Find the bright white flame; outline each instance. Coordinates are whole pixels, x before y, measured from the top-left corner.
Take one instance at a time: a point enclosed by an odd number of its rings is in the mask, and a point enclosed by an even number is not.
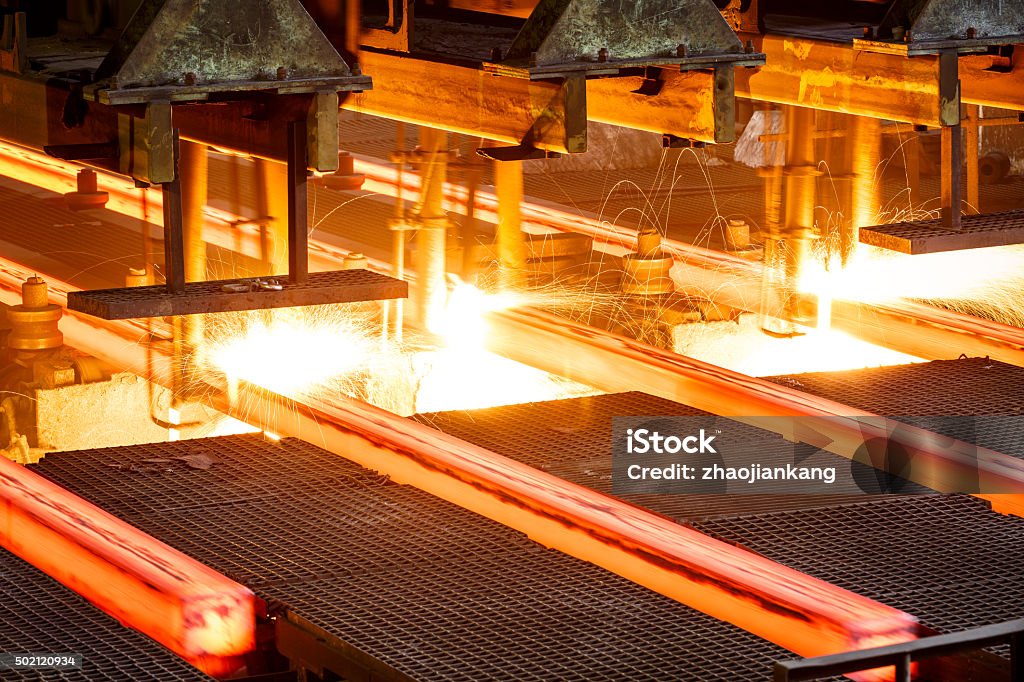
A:
[[[290,397],[343,392],[400,414],[486,407],[591,394],[594,390],[485,351],[489,326],[485,313],[518,304],[518,296],[506,294],[486,294],[475,287],[460,283],[454,287],[437,327],[443,344],[426,349],[382,343],[379,324],[367,323],[365,316],[342,307],[326,308],[313,315],[291,311],[277,312],[268,324],[262,316],[240,318],[248,324],[238,326],[238,318],[224,318],[219,328],[213,327],[213,341],[204,357],[230,379],[241,379]]]
[[[1006,291],[1020,292],[1024,272],[1024,246],[997,247],[918,255],[908,255],[867,246],[860,245],[846,266],[841,268],[834,264],[827,269],[822,262],[809,263],[803,270],[799,284],[800,290],[834,298],[870,302],[885,302],[905,298],[928,299],[985,299]]]
[[[340,314],[324,315],[312,319],[299,315],[276,315],[268,325],[261,318],[253,322],[240,334],[230,335],[215,344],[209,351],[210,361],[230,378],[238,378],[287,396],[295,396],[332,378],[347,375],[364,366],[376,349],[372,338],[349,316]]]
[[[835,371],[922,362],[921,359],[859,340],[842,332],[810,329],[803,335],[790,338],[777,338],[766,335],[759,329],[755,315],[743,315],[738,324],[731,322],[714,322],[679,326],[674,329],[674,350],[681,354],[752,376],[767,376],[819,371]]]

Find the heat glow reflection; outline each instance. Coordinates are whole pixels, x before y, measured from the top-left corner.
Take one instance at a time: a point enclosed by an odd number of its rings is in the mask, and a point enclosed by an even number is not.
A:
[[[344,393],[405,416],[417,412],[480,408],[594,394],[594,389],[485,351],[485,342],[490,331],[485,313],[519,304],[521,299],[512,294],[489,294],[461,282],[452,289],[445,313],[439,319],[436,338],[408,338],[402,345],[382,341],[379,321],[371,306],[328,306],[212,316],[207,335],[207,346],[197,356],[232,381],[243,380],[293,398],[328,396],[332,393]]]

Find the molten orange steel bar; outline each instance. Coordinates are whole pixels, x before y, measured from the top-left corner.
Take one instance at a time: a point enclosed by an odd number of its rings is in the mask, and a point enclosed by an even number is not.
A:
[[[123,623],[151,637],[207,673],[226,676],[241,667],[241,657],[255,647],[255,597],[250,590],[160,542],[26,468],[0,456],[0,544],[59,581]]]
[[[732,623],[805,657],[913,639],[916,635],[915,617],[808,576],[624,502],[568,482],[378,408],[347,398],[301,403],[246,385],[233,406],[222,396],[207,396],[213,407],[277,434],[297,437],[528,534],[534,540],[600,566],[715,617]],[[72,345],[113,365],[134,371],[157,381],[168,381],[169,365],[167,355],[152,351],[161,360],[152,365],[143,346],[124,342],[138,332],[138,325],[95,319],[68,311],[61,328]],[[0,258],[0,298],[10,302],[28,269]],[[50,279],[51,301],[62,303],[70,286]]]
[[[976,479],[981,488],[998,494],[979,495],[992,501],[998,510],[1024,516],[1024,460],[953,439],[767,381],[742,374],[534,310],[522,309],[488,313],[494,329],[485,342],[489,350],[518,361],[611,392],[638,390],[788,435],[799,433],[812,444],[851,459],[868,438],[878,438],[901,445],[913,461],[912,480],[937,490],[954,492],[964,490],[965,483]],[[790,424],[779,417],[801,417]]]

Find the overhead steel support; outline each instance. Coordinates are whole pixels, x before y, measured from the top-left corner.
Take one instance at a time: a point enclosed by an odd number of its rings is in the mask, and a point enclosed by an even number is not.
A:
[[[857,50],[848,44],[813,39],[774,35],[741,34],[742,38],[752,40],[756,50],[766,55],[765,65],[756,70],[737,70],[736,75],[736,95],[751,99],[939,127],[943,124],[939,95],[940,70],[938,57],[925,55],[915,58]]]

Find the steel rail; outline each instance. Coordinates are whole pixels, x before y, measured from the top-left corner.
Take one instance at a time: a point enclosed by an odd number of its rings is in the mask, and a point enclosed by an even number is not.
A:
[[[911,480],[944,493],[968,491],[975,484],[985,493],[978,496],[991,501],[999,511],[1024,516],[1024,460],[938,434],[758,378],[742,374],[531,309],[513,309],[488,313],[492,331],[485,339],[487,349],[516,361],[611,392],[638,390],[722,416],[726,416],[797,439],[851,459],[865,456],[862,450],[868,440],[895,444],[912,459]]]

